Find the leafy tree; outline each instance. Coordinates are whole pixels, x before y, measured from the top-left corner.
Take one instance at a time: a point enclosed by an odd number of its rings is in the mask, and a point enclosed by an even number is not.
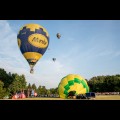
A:
[[[97,92],[119,92],[120,90],[120,75],[118,74],[116,75],[110,75],[112,76],[108,75],[104,76],[99,76],[91,78],[88,82],[89,88],[90,86],[90,91]]]
[[[18,77],[20,77],[20,79],[21,89],[23,89],[23,90],[27,88],[27,85],[26,87],[27,83],[24,75],[22,75]]]
[[[46,95],[47,94],[47,90],[45,86],[39,86],[37,92],[38,90],[38,94],[41,95]]]
[[[32,89],[36,91],[37,89],[36,85],[34,84],[32,84]]]
[[[29,83],[27,87],[27,89],[30,89],[31,91],[32,87],[30,83]]]
[[[9,85],[9,89],[11,93],[15,93],[19,91],[21,91],[25,89],[26,89],[26,83],[27,83],[25,79],[25,76],[23,75],[19,75],[15,73],[16,74],[12,74],[13,82]]]
[[[12,83],[12,79],[9,72],[9,74],[7,74],[7,73],[4,69],[0,68],[0,79],[4,84],[4,88],[8,88],[8,86]]]
[[[38,95],[41,95],[42,93],[42,86],[39,86],[37,90]]]
[[[47,89],[46,93],[49,97],[50,95],[50,89]]]
[[[3,98],[6,94],[5,95],[6,91],[4,87],[3,89],[4,86],[4,83],[0,80],[0,99],[4,99]]]

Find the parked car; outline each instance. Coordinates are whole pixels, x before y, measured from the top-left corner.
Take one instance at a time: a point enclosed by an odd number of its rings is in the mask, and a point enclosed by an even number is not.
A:
[[[88,92],[90,93],[86,93],[86,99],[89,99],[97,97],[95,96],[97,95],[93,92]]]
[[[77,95],[76,98],[77,99],[89,99],[97,97],[96,96],[94,92],[88,92],[90,93],[81,94]]]

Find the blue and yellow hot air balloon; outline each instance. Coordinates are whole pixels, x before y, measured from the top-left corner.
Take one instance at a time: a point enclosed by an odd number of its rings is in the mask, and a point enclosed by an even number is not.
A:
[[[23,26],[20,30],[17,36],[18,45],[20,49],[21,52],[29,64],[31,69],[30,72],[31,73],[33,73],[33,68],[38,61],[43,55],[46,51],[48,47],[49,43],[49,35],[46,29],[40,25],[38,24],[27,24]]]

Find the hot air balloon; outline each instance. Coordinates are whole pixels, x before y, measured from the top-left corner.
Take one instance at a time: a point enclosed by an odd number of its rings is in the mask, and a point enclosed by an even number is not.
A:
[[[56,59],[56,58],[52,58],[52,59],[55,63]]]
[[[34,70],[33,69],[35,65],[42,56],[43,56],[47,49],[49,44],[49,35],[46,29],[40,25],[38,24],[27,24],[23,26],[18,33],[17,37],[18,45],[20,49],[20,50],[24,57],[27,61],[30,67],[30,73],[33,73]]]
[[[56,35],[59,40],[61,36],[60,33],[57,33]]]
[[[77,74],[68,74],[68,75],[62,78],[58,86],[58,90],[60,98],[67,99],[69,94],[70,94],[71,90],[72,91],[74,92],[76,96],[80,94],[84,94],[89,92],[89,88],[87,83],[85,79],[79,75]]]

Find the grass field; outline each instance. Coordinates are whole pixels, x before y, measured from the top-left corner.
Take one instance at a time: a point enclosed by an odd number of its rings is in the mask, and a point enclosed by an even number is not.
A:
[[[96,96],[96,98],[94,100],[120,100],[120,95],[99,95],[99,96]],[[81,100],[81,99],[62,99],[62,98],[47,98],[48,97],[38,98],[36,97],[36,98],[25,98],[25,99],[18,99],[18,100]],[[10,100],[9,98],[8,100]],[[83,100],[83,99],[82,99]],[[92,100],[92,99],[91,100]]]
[[[120,100],[120,95],[99,95],[101,96],[96,96],[96,100]]]

